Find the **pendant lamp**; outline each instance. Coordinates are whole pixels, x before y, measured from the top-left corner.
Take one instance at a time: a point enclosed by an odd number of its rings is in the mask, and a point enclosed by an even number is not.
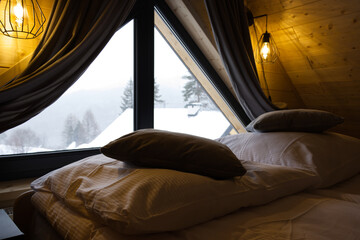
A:
[[[46,20],[42,10],[37,0],[8,0],[4,1],[0,0],[0,31],[6,36],[14,38],[25,39],[32,39],[37,37],[43,32],[44,28],[44,24]]]
[[[255,50],[255,60],[259,63],[274,63],[277,59],[279,56],[279,52],[275,42],[273,38],[269,32],[267,30],[267,16],[266,14],[264,15],[260,15],[253,18],[266,17],[266,28],[265,33],[262,34],[259,39]]]

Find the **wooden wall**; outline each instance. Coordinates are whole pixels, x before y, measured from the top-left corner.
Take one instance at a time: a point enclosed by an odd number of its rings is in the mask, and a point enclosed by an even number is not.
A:
[[[247,5],[254,15],[268,14],[268,31],[272,33],[280,52],[279,60],[281,69],[275,65],[265,67],[270,87],[275,86],[279,76],[289,78],[307,108],[321,109],[337,113],[345,118],[345,123],[333,130],[355,136],[360,137],[360,29],[360,3],[356,0],[345,0],[341,1],[333,0],[287,0],[283,1],[267,0],[247,0]],[[258,18],[255,23],[259,29],[264,29],[264,19]],[[273,91],[274,97],[278,94]]]
[[[360,16],[360,5],[358,0],[266,0],[249,0],[245,3],[255,16],[268,14],[268,30],[273,36],[281,53],[277,63],[271,64],[257,65],[259,75],[262,87],[265,91],[264,74],[268,84],[273,101],[287,104],[288,108],[308,108],[326,110],[340,115],[345,118],[345,122],[332,130],[360,138]],[[208,36],[211,29],[209,21],[203,1],[182,0],[195,14]],[[258,37],[265,29],[265,18],[259,18],[255,20]],[[254,41],[256,37],[253,27],[248,28]],[[182,21],[185,26],[187,22],[185,18]],[[171,2],[176,0],[167,0]]]

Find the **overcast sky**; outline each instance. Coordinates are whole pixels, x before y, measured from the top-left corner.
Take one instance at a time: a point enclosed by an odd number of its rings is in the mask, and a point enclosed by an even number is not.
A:
[[[133,22],[130,22],[118,31],[87,70],[82,76],[66,94],[72,93],[75,91],[84,90],[110,88],[119,87],[123,88],[133,75]],[[159,33],[155,29],[155,77],[158,84],[164,88],[171,87],[182,88],[184,81],[170,81],[175,79],[179,79],[187,72],[186,68]]]

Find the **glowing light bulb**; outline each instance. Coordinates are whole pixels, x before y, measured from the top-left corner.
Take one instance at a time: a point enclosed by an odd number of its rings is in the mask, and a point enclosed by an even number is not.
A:
[[[263,59],[266,60],[267,58],[270,54],[270,49],[269,42],[263,42],[260,52]]]
[[[17,4],[14,8],[14,14],[16,18],[15,22],[18,24],[18,27],[21,27],[21,25],[23,22],[23,8],[20,1],[17,1]]]

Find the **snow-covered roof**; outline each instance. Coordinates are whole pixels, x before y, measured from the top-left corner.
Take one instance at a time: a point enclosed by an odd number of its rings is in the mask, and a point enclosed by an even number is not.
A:
[[[154,128],[158,129],[190,134],[211,139],[220,138],[229,126],[229,122],[220,111],[202,110],[198,112],[195,116],[188,116],[188,109],[184,108],[154,108]],[[78,146],[82,148],[87,147],[97,147],[106,145],[109,142],[133,131],[133,109],[127,109],[116,119],[101,133],[90,143]]]

